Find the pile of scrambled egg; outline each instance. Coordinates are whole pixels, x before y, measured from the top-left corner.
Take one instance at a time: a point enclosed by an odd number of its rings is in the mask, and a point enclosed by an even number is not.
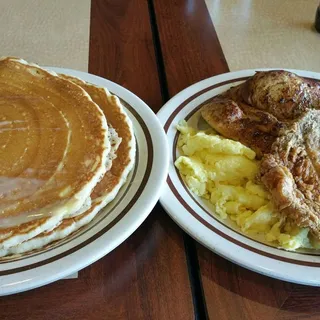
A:
[[[319,246],[311,236],[308,229],[298,227],[284,220],[274,208],[270,199],[270,195],[256,178],[259,170],[259,161],[255,159],[256,155],[254,151],[238,142],[224,138],[212,130],[198,131],[191,127],[183,120],[177,127],[180,133],[178,143],[182,155],[178,157],[175,164],[189,188],[194,194],[210,201],[214,208],[214,212],[224,219],[228,217],[236,223],[243,233],[251,235],[256,234],[262,235],[265,241],[277,246],[289,250],[294,250],[298,248],[318,248]]]

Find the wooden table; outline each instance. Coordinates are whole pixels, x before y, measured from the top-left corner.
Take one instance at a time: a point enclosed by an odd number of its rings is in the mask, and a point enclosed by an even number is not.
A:
[[[175,225],[158,204],[142,226],[125,242],[101,260],[79,272],[78,278],[62,280],[50,285],[31,291],[0,299],[0,320],[77,319],[184,319],[320,319],[320,289],[291,284],[259,275],[230,263],[196,243]],[[229,71],[228,66],[204,0],[92,0],[91,8],[89,52],[89,72],[96,74],[121,84],[139,96],[156,112],[170,98],[184,88],[202,79]]]

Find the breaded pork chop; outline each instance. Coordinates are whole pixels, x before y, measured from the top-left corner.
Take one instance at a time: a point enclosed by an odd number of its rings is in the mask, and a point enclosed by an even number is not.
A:
[[[265,111],[275,116],[280,121],[289,121],[297,118],[307,110],[313,108],[320,109],[320,83],[312,80],[305,79],[293,73],[282,70],[273,70],[275,71],[263,72],[258,72],[241,86],[240,91],[241,97],[244,102],[260,110]]]
[[[261,179],[267,189],[271,192],[272,198],[277,207],[280,212],[294,221],[301,227],[309,227],[311,231],[316,237],[320,238],[320,125],[320,110],[309,110],[293,127],[290,131],[278,138],[274,143],[270,153],[264,156],[261,163]]]

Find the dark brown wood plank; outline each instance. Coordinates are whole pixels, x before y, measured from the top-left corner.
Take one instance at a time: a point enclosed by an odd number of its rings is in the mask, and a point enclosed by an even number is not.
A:
[[[257,274],[240,267],[216,255],[199,244],[197,248],[199,264],[199,269],[208,317],[210,319],[235,319],[239,320],[250,319],[260,319],[264,320],[279,319],[320,319],[320,289],[287,283]],[[228,72],[228,68],[216,33],[203,0],[192,1],[176,0],[153,0],[160,39],[169,95],[170,97],[190,85],[198,81],[223,72]]]
[[[197,1],[191,1],[177,0],[173,1],[167,0],[154,0],[155,11],[160,38],[166,76],[170,97],[174,95],[186,87],[205,78],[226,72],[228,69],[220,44],[214,29],[205,4],[203,0]]]
[[[164,212],[158,204],[151,215],[135,233],[119,247],[101,260],[81,271],[78,279],[63,280],[31,291],[0,299],[0,319],[20,320],[67,319],[95,320],[108,319],[118,320],[133,319],[194,319],[194,313],[182,234],[180,230]],[[92,2],[89,71],[119,83],[137,94],[156,110],[160,108],[162,104],[147,2],[138,0],[94,0]]]
[[[155,53],[150,23],[147,1],[106,1],[92,0],[91,29],[89,64],[89,72],[105,77],[121,85],[130,90],[142,99],[155,111],[159,110],[162,105],[162,100],[156,64]]]

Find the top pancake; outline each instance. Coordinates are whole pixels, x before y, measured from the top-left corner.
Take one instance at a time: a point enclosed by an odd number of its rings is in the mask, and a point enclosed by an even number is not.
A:
[[[66,218],[57,226],[51,230],[45,231],[31,239],[20,244],[9,248],[0,248],[0,257],[10,255],[20,254],[29,251],[43,248],[52,242],[62,239],[87,224],[95,217],[99,210],[105,206],[114,199],[122,185],[124,184],[130,171],[133,167],[136,147],[133,129],[131,121],[124,110],[122,105],[119,99],[105,88],[95,86],[76,78],[64,75],[59,75],[63,78],[73,82],[85,89],[99,106],[108,119],[111,147],[111,151],[109,155],[110,161],[112,165],[101,180],[96,186],[91,194],[91,207],[83,213],[71,218]]]
[[[54,227],[63,217],[76,214],[86,202],[90,205],[90,193],[106,171],[106,163],[110,145],[107,135],[108,126],[105,118],[98,105],[94,103],[85,90],[75,84],[41,68],[13,58],[5,58],[0,61],[0,123],[1,127],[0,136],[0,221],[1,225],[0,234],[0,246],[11,246],[27,239],[22,235],[27,231],[42,226],[46,228]],[[26,238],[34,236],[44,230],[39,229]],[[18,237],[12,241],[14,234],[18,232]]]

